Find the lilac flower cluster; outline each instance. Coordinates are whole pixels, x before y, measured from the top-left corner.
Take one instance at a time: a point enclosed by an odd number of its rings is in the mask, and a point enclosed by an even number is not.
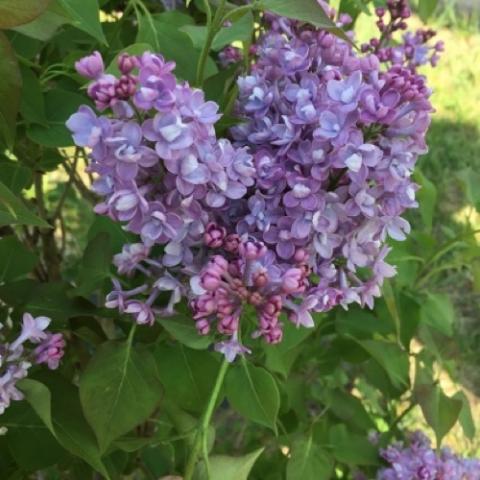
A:
[[[401,443],[393,444],[381,452],[382,456],[389,465],[378,473],[377,480],[480,480],[480,460],[463,458],[452,453],[450,449],[444,448],[438,452],[433,449],[427,437],[422,432],[416,432],[409,436],[408,446]]]
[[[404,65],[414,71],[419,67],[429,63],[433,66],[436,66],[439,60],[440,54],[444,49],[444,43],[439,41],[432,45],[427,44],[431,39],[436,36],[436,31],[429,29],[420,29],[415,32],[407,32],[402,36],[402,41],[392,45],[392,38],[396,31],[405,31],[408,26],[406,21],[411,15],[411,11],[407,0],[388,0],[386,7],[377,7],[375,11],[378,19],[376,23],[381,35],[380,38],[372,38],[369,42],[362,45],[361,48],[364,53],[370,52],[375,53],[380,61],[400,65]]]
[[[15,340],[10,342],[0,333],[0,414],[2,414],[12,401],[23,399],[23,394],[16,386],[17,382],[26,377],[32,364],[46,364],[52,370],[57,368],[64,353],[65,342],[61,334],[52,334],[46,330],[51,321],[48,317],[40,316],[35,318],[28,313],[24,313],[21,332]],[[27,342],[37,345],[33,348],[27,346]],[[0,329],[4,328],[0,323]]]
[[[247,305],[256,313],[257,325],[253,335],[274,344],[282,339],[281,313],[297,325],[313,326],[312,312],[322,312],[354,302],[371,307],[385,278],[395,275],[395,268],[386,263],[388,236],[402,241],[411,227],[401,216],[406,209],[417,206],[415,199],[416,186],[410,178],[418,155],[426,151],[425,136],[432,109],[424,79],[405,65],[390,61],[384,69],[375,54],[358,56],[350,44],[326,32],[279,17],[266,14],[266,29],[252,50],[257,56],[249,75],[238,79],[239,94],[237,112],[244,122],[230,131],[234,141],[216,137],[214,126],[219,117],[217,104],[205,100],[202,91],[177,81],[172,72],[175,65],[148,51],[140,56],[120,55],[118,61],[119,77],[106,73],[102,58],[97,52],[77,62],[77,72],[91,80],[87,92],[100,112],[110,108],[110,115],[97,115],[85,105],[66,122],[77,145],[91,149],[89,170],[99,175],[93,190],[105,198],[94,210],[124,224],[126,229],[139,235],[142,242],[125,246],[113,260],[121,276],[141,275],[146,283],[127,291],[117,279],[105,305],[132,315],[139,324],[153,324],[156,316],[172,314],[176,304],[186,297],[200,335],[216,331],[225,338],[215,346],[231,360],[248,350],[240,342],[241,315]],[[164,292],[170,292],[169,301],[164,301]]]

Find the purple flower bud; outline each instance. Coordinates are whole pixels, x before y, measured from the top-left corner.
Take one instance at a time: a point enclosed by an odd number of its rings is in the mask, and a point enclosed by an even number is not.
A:
[[[83,57],[79,61],[75,62],[75,68],[80,75],[92,80],[96,80],[103,74],[104,70],[104,65],[103,60],[101,55],[97,50],[93,54]]]
[[[46,363],[49,369],[54,370],[58,368],[60,361],[64,354],[65,342],[62,334],[52,334],[48,333],[46,338],[39,345],[34,351],[35,357],[35,362],[38,364]]]
[[[206,230],[204,234],[204,241],[207,247],[215,249],[220,248],[223,244],[224,240],[226,236],[226,229],[215,224],[212,222],[207,225]]]

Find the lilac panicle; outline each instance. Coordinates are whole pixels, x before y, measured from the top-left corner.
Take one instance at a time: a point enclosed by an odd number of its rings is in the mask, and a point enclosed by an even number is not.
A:
[[[125,229],[139,236],[138,242],[127,246],[113,259],[120,275],[141,277],[144,283],[132,290],[124,290],[120,280],[114,280],[114,290],[107,296],[106,306],[131,315],[140,324],[152,324],[157,316],[170,315],[181,300],[186,299],[200,335],[215,334],[223,339],[216,347],[230,360],[247,351],[240,342],[239,333],[242,312],[247,303],[256,313],[257,327],[252,335],[274,344],[282,340],[282,317],[304,328],[314,326],[314,314],[354,303],[371,308],[385,279],[395,275],[395,267],[386,263],[388,238],[403,240],[411,228],[402,216],[407,209],[415,208],[417,186],[410,180],[418,156],[426,151],[425,136],[433,110],[429,98],[431,93],[417,68],[426,62],[423,47],[430,34],[406,35],[400,50],[387,54],[386,42],[395,30],[402,30],[410,12],[403,0],[388,0],[388,19],[377,10],[382,40],[376,39],[360,55],[350,44],[328,32],[266,13],[258,41],[251,49],[253,61],[250,71],[238,79],[237,115],[243,122],[229,131],[230,139],[216,137],[214,126],[219,119],[218,105],[205,99],[203,92],[175,79],[173,63],[150,51],[138,56],[121,55],[118,59],[120,77],[105,74],[96,55],[81,62],[84,75],[91,80],[87,92],[102,115],[84,106],[66,122],[77,145],[90,148],[90,171],[98,176],[92,188],[102,198],[95,211],[123,224]],[[223,65],[241,60],[238,50],[228,46],[218,57]],[[323,1],[319,4],[333,19],[336,13]],[[341,15],[337,22],[343,26],[351,24],[349,16]]]

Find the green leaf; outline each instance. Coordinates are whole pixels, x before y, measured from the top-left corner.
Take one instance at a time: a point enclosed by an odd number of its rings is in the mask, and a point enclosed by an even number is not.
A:
[[[34,471],[46,468],[58,462],[64,461],[67,457],[67,453],[61,446],[30,405],[26,402],[13,402],[2,416],[1,424],[9,429],[5,438],[8,448],[16,462],[23,470],[30,471]],[[6,452],[2,451],[0,457],[4,457]],[[0,474],[3,480],[2,470],[0,468]]]
[[[433,14],[437,6],[438,2],[438,0],[419,0],[418,7],[418,12],[421,19],[425,22],[429,20],[429,19]]]
[[[480,183],[480,173],[477,172],[470,168],[466,168],[457,173],[457,178],[459,179],[467,200],[480,212],[480,189],[477,188]]]
[[[243,359],[240,365],[233,367],[227,375],[226,382],[226,392],[228,400],[234,409],[250,420],[270,428],[276,433],[277,430],[276,423],[280,405],[280,394],[276,383],[273,377],[265,369],[251,365],[247,361]]]
[[[21,385],[27,400],[32,406],[39,417],[62,446],[71,453],[85,460],[89,465],[108,479],[109,476],[101,460],[97,445],[93,434],[83,417],[77,391],[75,387],[65,380],[52,374],[45,374],[46,385],[32,380],[23,381]]]
[[[431,327],[447,336],[452,336],[453,332],[453,327],[455,319],[455,312],[452,304],[449,298],[444,294],[428,293],[426,299],[422,302],[421,309],[421,321],[425,324]]]
[[[7,29],[30,22],[37,17],[48,7],[50,0],[0,0],[0,29]]]
[[[89,294],[97,289],[110,274],[110,269],[112,254],[110,243],[110,235],[106,233],[98,233],[88,244],[79,267],[77,278],[77,286],[75,293],[80,296]]]
[[[20,104],[20,95],[22,79],[16,56],[7,38],[4,33],[0,31],[0,78],[2,79],[0,83],[0,135],[7,146],[12,147],[14,142],[16,127],[16,119]],[[12,0],[12,4],[16,3],[16,0]],[[0,12],[2,4],[0,0]],[[3,17],[0,13],[0,19]]]
[[[34,267],[38,261],[38,257],[21,243],[13,236],[8,236],[0,239],[0,284],[6,281],[12,281],[30,272]]]
[[[18,195],[22,190],[30,186],[32,182],[32,171],[20,163],[12,161],[0,161],[0,181],[11,190],[14,194]]]
[[[39,227],[50,228],[50,225],[30,211],[21,200],[12,193],[10,189],[0,182],[0,225],[6,225],[15,224],[37,226]]]
[[[251,471],[258,458],[263,452],[264,448],[260,448],[260,449],[240,457],[233,457],[222,455],[214,455],[209,458],[210,468],[210,475],[209,480],[248,480]]]
[[[332,458],[328,455],[324,449],[313,442],[312,436],[308,436],[310,437],[297,439],[293,445],[290,454],[290,458],[287,465],[286,480],[328,480],[331,476],[333,472],[334,463]]]
[[[363,1],[365,0],[341,0],[338,11],[341,13],[346,13],[350,15],[354,23],[361,12],[370,15],[369,9],[366,4],[370,0]]]
[[[459,415],[459,421],[463,431],[466,437],[470,440],[474,440],[476,433],[476,428],[475,421],[473,417],[469,401],[467,397],[464,392],[460,391],[453,396],[454,400],[455,399],[461,400],[463,405]]]
[[[88,104],[84,96],[69,91],[58,89],[54,89],[45,94],[46,115],[48,122],[48,126],[36,125],[31,125],[27,130],[27,136],[33,141],[41,145],[49,147],[65,147],[74,145],[70,131],[66,128],[65,123],[71,115],[77,111],[80,105]]]
[[[331,447],[333,456],[340,462],[355,466],[377,465],[379,463],[378,458],[378,451],[376,447],[371,444],[366,440],[364,435],[359,435],[349,432],[345,425],[338,424],[332,427],[329,431],[329,443]]]
[[[384,369],[391,381],[394,387],[399,388],[406,388],[409,384],[409,358],[408,353],[404,351],[395,343],[377,340],[357,340],[357,343],[363,347],[380,366]]]
[[[188,318],[186,313],[185,315],[177,315],[172,317],[160,318],[156,320],[160,323],[170,335],[181,343],[192,349],[202,350],[207,348],[212,342],[211,337],[199,335],[195,327],[195,324],[192,318]]]
[[[358,398],[346,392],[336,389],[326,389],[324,392],[323,399],[326,407],[335,415],[350,426],[362,431],[367,431],[375,428],[375,424],[365,409],[361,400]]]
[[[190,82],[194,82],[196,77],[196,72],[198,60],[200,56],[200,51],[195,48],[190,38],[186,33],[181,31],[175,26],[163,22],[153,18],[151,22],[145,16],[139,17],[139,27],[136,42],[151,44],[154,50],[159,52],[168,60],[176,61],[175,75]],[[215,74],[217,71],[216,65],[210,57],[207,62],[206,77]]]
[[[420,405],[425,419],[429,425],[435,432],[438,448],[441,444],[442,440],[445,436],[453,427],[457,421],[463,406],[462,399],[446,396],[442,390],[438,385],[424,384],[419,384],[415,386],[415,398]]]
[[[417,198],[419,202],[419,208],[423,223],[424,223],[428,232],[431,232],[432,228],[437,198],[437,190],[434,184],[426,177],[423,174],[419,169],[416,169],[414,175],[414,181],[418,183],[421,187],[417,194]]]
[[[61,5],[63,6],[70,16],[72,25],[90,35],[101,43],[108,45],[100,22],[100,10],[97,0],[60,0]]]
[[[44,42],[50,39],[57,31],[60,26],[70,22],[68,16],[63,8],[58,3],[59,0],[53,0],[50,4],[47,10],[46,10],[39,16],[32,21],[21,26],[15,27],[15,31],[32,38]]]
[[[161,444],[148,446],[141,451],[141,458],[145,466],[154,478],[160,478],[165,476],[175,470],[175,450],[171,443],[164,442]]]
[[[334,34],[350,42],[348,38],[342,30],[336,26],[334,22],[328,17],[323,9],[316,0],[297,0],[293,2],[290,0],[262,0],[259,5],[265,10],[275,13],[279,15],[309,23],[319,28],[331,31]]]
[[[96,237],[101,234],[108,234],[110,241],[110,247],[113,254],[120,252],[124,244],[136,242],[137,236],[125,231],[119,223],[114,221],[107,217],[96,215],[94,220],[88,231],[87,236],[88,241],[91,242]]]
[[[60,326],[64,324],[68,318],[71,318],[76,316],[93,314],[96,310],[92,304],[83,298],[70,296],[69,287],[67,284],[60,282],[51,282],[49,283],[35,283],[26,291],[24,290],[21,298],[24,309],[34,315],[45,315],[51,318],[56,326]]]
[[[281,374],[285,377],[287,377],[291,369],[301,350],[300,344],[315,330],[296,326],[288,320],[284,322],[284,333],[281,344],[269,345],[265,346],[266,360],[266,367],[270,370]]]
[[[346,311],[340,308],[337,312],[335,320],[335,326],[338,333],[342,335],[354,337],[358,339],[364,339],[371,338],[376,334],[380,334],[385,335],[393,332],[390,323],[376,317],[371,312],[355,307],[353,307]]]
[[[47,122],[44,99],[40,83],[36,75],[33,70],[22,66],[21,70],[23,82],[20,109],[20,111],[24,119],[31,123],[36,123],[44,126]]]
[[[154,361],[150,353],[132,346],[132,336],[128,341],[121,343],[111,342],[102,345],[91,360],[80,379],[80,397],[85,417],[95,432],[102,452],[106,451],[111,442],[132,429],[149,417],[160,399],[160,393],[159,386],[156,378]]]
[[[201,412],[207,403],[214,385],[220,362],[208,352],[201,352],[185,348],[181,345],[158,345],[154,352],[155,359],[158,367],[158,374],[161,382],[165,389],[167,394],[180,408],[194,412]]]

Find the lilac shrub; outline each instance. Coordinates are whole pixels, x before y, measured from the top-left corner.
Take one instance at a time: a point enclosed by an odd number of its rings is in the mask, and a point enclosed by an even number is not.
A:
[[[138,235],[141,242],[125,246],[113,260],[120,275],[142,275],[144,284],[126,291],[117,279],[105,305],[133,316],[138,324],[153,324],[156,316],[170,315],[184,297],[191,308],[198,332],[203,335],[216,331],[221,338],[215,347],[230,359],[249,350],[241,344],[241,317],[247,304],[257,323],[252,335],[273,344],[282,341],[282,314],[297,326],[313,327],[313,314],[356,303],[371,309],[385,279],[395,275],[395,267],[385,262],[390,249],[386,239],[404,240],[411,228],[402,215],[408,209],[417,207],[415,196],[418,186],[410,179],[418,156],[426,152],[425,136],[433,109],[429,100],[431,92],[417,69],[429,54],[417,52],[432,35],[406,34],[402,45],[387,53],[386,43],[396,29],[402,29],[410,11],[402,1],[389,2],[390,24],[379,22],[380,38],[358,53],[350,43],[323,30],[267,13],[258,43],[250,49],[254,55],[250,72],[238,79],[239,94],[235,111],[242,122],[231,130],[231,140],[216,137],[214,126],[220,117],[216,103],[205,100],[203,92],[175,79],[173,63],[149,51],[137,57],[122,53],[118,58],[119,77],[106,72],[99,52],[78,61],[76,70],[90,81],[87,91],[101,115],[85,105],[66,122],[77,145],[91,149],[89,170],[99,176],[92,187],[103,199],[94,210],[123,224],[125,229]],[[224,65],[240,59],[239,51],[226,49],[219,57]],[[162,305],[158,297],[168,291],[171,299]],[[347,14],[339,19],[344,26],[351,21]],[[386,11],[376,11],[382,20]]]
[[[32,364],[47,364],[48,368],[53,370],[57,368],[64,353],[65,342],[61,333],[53,334],[47,331],[50,322],[49,318],[44,316],[34,317],[26,312],[23,316],[21,332],[15,340],[9,342],[3,333],[4,327],[0,324],[0,412],[1,415],[12,401],[24,399],[23,393],[16,386],[17,382],[26,377]]]

